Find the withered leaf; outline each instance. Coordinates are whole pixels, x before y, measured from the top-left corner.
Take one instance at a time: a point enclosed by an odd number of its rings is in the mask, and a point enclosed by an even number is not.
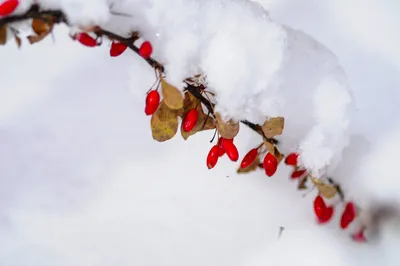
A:
[[[0,45],[5,45],[7,40],[7,25],[2,25],[4,26],[0,27]]]
[[[36,43],[40,41],[46,37],[46,35],[29,35],[31,36],[27,36],[27,38],[30,44],[32,44]]]
[[[216,115],[217,127],[218,131],[221,136],[222,137],[226,139],[231,139],[237,136],[238,133],[240,128],[239,123],[240,122],[235,122],[232,120],[224,121],[221,116],[218,112],[214,115]]]
[[[162,100],[159,107],[156,112],[152,115],[151,120],[151,127],[153,139],[158,140],[156,141],[162,142],[166,141],[174,137],[177,132],[178,128],[178,118],[176,112],[172,110],[165,104],[164,100]]]
[[[330,199],[334,197],[336,195],[337,191],[336,187],[333,186],[328,184],[325,184],[322,180],[311,177],[311,180],[313,183],[315,185],[322,196],[328,199]]]
[[[18,48],[20,48],[22,44],[22,41],[20,37],[16,35],[15,36],[15,40],[17,44]]]
[[[189,132],[185,132],[182,127],[182,124],[181,127],[181,134],[184,139],[187,140],[189,136],[193,135],[198,132],[206,130],[215,129],[216,127],[215,123],[214,118],[205,114],[204,113],[201,105],[200,103],[197,107],[198,113],[198,120],[195,127],[190,131]]]
[[[272,138],[278,135],[281,135],[283,131],[284,125],[284,118],[282,117],[273,117],[268,119],[267,119],[262,126],[262,129],[264,133],[267,138]]]
[[[47,18],[46,17],[46,21],[43,19],[33,19],[32,22],[31,27],[32,25],[32,29],[37,35],[41,35],[45,33],[49,33],[52,30],[53,26],[54,25],[51,17]]]
[[[264,144],[268,151],[272,154],[277,158],[278,164],[283,160],[284,156],[284,155],[281,154],[275,145],[269,142],[264,140]]]
[[[307,188],[306,184],[308,179],[307,177],[308,176],[304,177],[299,181],[298,186],[298,190],[302,190],[307,189]]]
[[[160,78],[161,82],[162,92],[165,103],[169,108],[173,110],[177,110],[183,108],[184,98],[182,94],[177,88],[172,85],[168,83],[162,78]]]
[[[252,172],[256,170],[258,169],[256,168],[258,168],[260,164],[260,160],[258,156],[257,156],[255,160],[247,167],[243,169],[239,167],[237,170],[237,173],[240,174]]]
[[[31,45],[40,41],[46,37],[47,35],[51,33],[53,28],[54,24],[52,17],[46,17],[44,21],[44,19],[33,19],[32,22],[32,30],[37,34],[35,35],[31,35],[27,37],[27,38]]]

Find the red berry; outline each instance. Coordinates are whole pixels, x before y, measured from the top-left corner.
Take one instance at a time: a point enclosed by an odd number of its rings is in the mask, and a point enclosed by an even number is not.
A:
[[[257,157],[258,153],[258,149],[256,148],[255,148],[251,150],[246,154],[241,163],[241,166],[239,166],[243,169],[246,168],[252,164],[255,160]]]
[[[329,206],[331,207],[327,207],[324,209],[323,216],[320,218],[318,218],[318,223],[321,224],[327,223],[332,218],[333,214],[333,206]]]
[[[268,152],[264,158],[263,165],[266,175],[270,177],[274,175],[277,170],[278,164],[278,162],[275,156]]]
[[[359,242],[366,242],[367,240],[364,234],[364,232],[365,228],[362,228],[361,230],[351,236],[354,241]]]
[[[223,156],[225,153],[225,149],[223,145],[224,139],[225,138],[220,137],[218,142],[219,150],[219,157]]]
[[[314,201],[314,212],[318,219],[319,220],[324,218],[325,212],[327,208],[327,207],[322,197],[321,196],[317,196]]]
[[[151,55],[153,50],[151,43],[147,41],[143,42],[139,49],[139,52],[140,56],[141,56],[146,59],[150,58]]]
[[[207,158],[206,162],[207,164],[208,169],[211,169],[217,164],[219,156],[218,155],[219,149],[218,145],[214,145],[209,152]]]
[[[234,143],[233,144],[233,139],[224,139],[223,144],[224,149],[226,153],[230,160],[235,162],[238,160],[239,156],[238,151]]]
[[[355,206],[352,202],[348,202],[342,215],[340,225],[342,229],[346,229],[349,225],[355,218],[356,214],[356,210]]]
[[[127,49],[127,45],[123,44],[125,43],[117,42],[113,41],[111,45],[110,52],[110,56],[112,57],[116,57],[120,55]]]
[[[146,115],[150,115],[154,113],[157,109],[159,105],[160,101],[160,95],[157,90],[151,90],[147,95],[146,99],[146,103],[145,110]]]
[[[292,166],[296,166],[297,164],[297,160],[299,156],[299,154],[295,153],[290,153],[285,159],[285,164]]]
[[[198,112],[196,108],[192,108],[187,114],[184,119],[182,125],[183,125],[183,129],[185,132],[189,132],[190,131],[196,126],[198,119]]]
[[[93,47],[97,46],[97,41],[92,37],[88,34],[83,32],[75,35],[75,39],[79,41],[82,44],[88,47]]]
[[[19,4],[19,0],[4,0],[0,5],[0,16],[5,16],[9,15],[13,12],[14,12],[16,8],[17,8]]]
[[[306,172],[305,168],[304,170],[300,170],[294,171],[292,172],[291,177],[292,179],[296,179],[302,177]]]

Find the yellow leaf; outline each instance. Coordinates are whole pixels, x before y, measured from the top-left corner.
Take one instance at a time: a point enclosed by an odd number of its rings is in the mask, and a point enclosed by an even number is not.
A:
[[[172,110],[165,104],[164,100],[162,100],[159,107],[156,112],[152,115],[151,122],[151,126],[153,139],[158,140],[156,141],[162,142],[166,141],[174,137],[177,132],[178,128],[178,118],[176,112]]]
[[[2,25],[4,26],[0,27],[0,45],[2,45],[6,44],[7,38],[7,25]]]
[[[162,78],[160,78],[161,82],[163,98],[165,102],[165,103],[170,109],[177,110],[183,108],[184,99],[182,93],[175,87],[168,83]]]
[[[218,131],[221,136],[222,137],[226,139],[231,139],[237,136],[238,133],[240,128],[239,123],[240,122],[235,122],[232,120],[224,121],[221,116],[220,113],[217,112],[216,114],[217,126]]]
[[[216,128],[214,118],[205,114],[204,113],[201,105],[200,103],[197,107],[198,113],[198,120],[195,127],[190,131],[189,132],[185,132],[182,127],[182,124],[181,127],[181,134],[184,139],[187,140],[189,136],[193,135],[198,132],[206,130],[214,129]]]
[[[273,138],[274,136],[281,135],[283,131],[284,125],[284,118],[282,117],[274,117],[266,120],[262,126],[262,129],[264,133],[267,138]]]
[[[323,181],[322,180],[311,177],[311,180],[313,183],[315,185],[322,196],[328,199],[330,199],[334,197],[336,195],[337,191],[336,187],[333,186],[328,184],[323,183]]]
[[[239,174],[247,173],[255,171],[259,167],[260,161],[259,157],[257,156],[255,160],[254,160],[252,164],[251,164],[247,167],[243,169],[239,167],[237,171],[238,175]]]

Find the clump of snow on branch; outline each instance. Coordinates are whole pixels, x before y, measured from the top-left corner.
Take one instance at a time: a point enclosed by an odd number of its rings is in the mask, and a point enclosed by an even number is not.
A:
[[[285,153],[297,150],[301,152],[300,161],[317,176],[322,176],[334,168],[341,158],[341,154],[348,141],[347,129],[352,115],[352,97],[348,89],[347,79],[335,56],[325,47],[306,34],[278,24],[271,19],[268,13],[257,3],[241,0],[234,1],[230,0],[172,0],[168,1],[148,0],[90,1],[68,0],[43,0],[37,2],[45,7],[54,8],[59,7],[65,12],[71,24],[81,27],[96,25],[125,36],[134,30],[138,30],[143,38],[152,42],[154,49],[153,57],[165,66],[168,81],[183,90],[183,79],[201,73],[207,74],[208,89],[216,93],[216,109],[226,117],[237,120],[246,119],[255,123],[263,123],[268,116],[285,116],[285,128],[281,140],[280,150]],[[110,9],[114,12],[127,14],[124,16],[111,14]],[[144,93],[149,88],[143,88]]]

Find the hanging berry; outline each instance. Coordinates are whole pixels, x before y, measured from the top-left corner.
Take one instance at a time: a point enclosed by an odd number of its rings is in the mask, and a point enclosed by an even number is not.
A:
[[[318,195],[314,200],[314,212],[316,216],[318,219],[319,220],[324,218],[325,212],[327,208],[327,207],[322,197]]]
[[[258,149],[257,148],[253,148],[255,149],[250,150],[245,156],[242,161],[240,167],[243,169],[247,168],[249,166],[254,162],[257,157],[258,153]]]
[[[147,95],[146,100],[145,111],[146,115],[152,115],[157,109],[159,105],[160,101],[160,95],[157,90],[151,90]]]
[[[340,225],[342,229],[346,229],[349,225],[355,218],[356,214],[356,210],[355,206],[352,202],[348,202],[342,215]]]
[[[285,159],[285,164],[292,166],[296,166],[297,165],[297,161],[299,156],[299,154],[295,153],[290,153]]]
[[[233,139],[224,139],[223,144],[224,149],[226,153],[230,160],[235,162],[237,161],[239,156],[238,151],[234,143],[233,144]]]
[[[351,235],[351,236],[354,241],[362,243],[367,241],[367,240],[364,233],[365,228],[364,227],[362,228],[357,232]]]
[[[14,12],[17,7],[18,7],[19,3],[19,1],[17,0],[4,0],[0,5],[0,16],[7,16]]]
[[[272,154],[268,152],[264,158],[263,165],[266,175],[270,177],[274,175],[277,170],[278,164],[278,162],[275,156]]]
[[[219,156],[218,155],[219,149],[218,145],[214,145],[209,152],[207,158],[206,162],[208,169],[212,169],[217,164]]]
[[[331,207],[327,207],[324,209],[322,217],[320,217],[318,218],[318,222],[319,224],[323,224],[329,222],[333,216],[333,212],[334,210],[333,206],[329,206]]]
[[[296,179],[301,177],[305,175],[307,171],[308,170],[303,169],[305,170],[299,170],[293,171],[291,175],[291,179]]]
[[[196,108],[193,108],[189,110],[189,111],[186,115],[182,123],[182,127],[185,132],[189,132],[190,131],[196,126],[198,119],[198,112]]]
[[[74,39],[79,41],[82,45],[89,47],[93,47],[97,46],[97,42],[96,39],[95,39],[88,34],[84,32],[83,32],[75,35]]]
[[[219,157],[223,156],[225,153],[225,149],[223,144],[224,140],[224,138],[220,137],[218,142],[219,152]]]
[[[143,42],[139,49],[139,55],[146,59],[150,58],[151,55],[153,50],[151,43],[147,41]]]
[[[111,45],[110,52],[110,56],[112,57],[116,57],[121,55],[127,49],[127,45],[124,44],[124,43],[113,41]]]

